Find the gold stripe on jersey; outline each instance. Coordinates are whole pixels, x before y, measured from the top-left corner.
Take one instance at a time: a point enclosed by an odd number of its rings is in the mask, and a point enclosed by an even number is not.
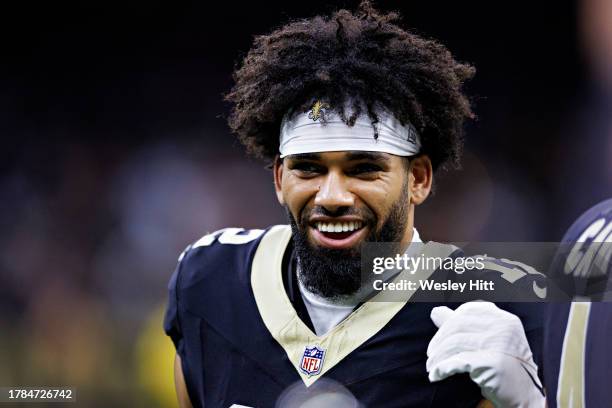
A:
[[[562,407],[583,408],[585,405],[585,381],[584,377],[585,369],[585,355],[586,337],[591,304],[590,302],[572,302],[569,313],[567,327],[564,339],[560,365],[557,395],[557,406]]]

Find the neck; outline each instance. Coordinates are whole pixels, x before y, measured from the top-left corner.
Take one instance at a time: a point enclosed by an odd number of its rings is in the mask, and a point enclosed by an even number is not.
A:
[[[403,253],[407,250],[413,240],[414,236],[414,204],[410,204],[405,230],[401,241],[400,242],[400,252]]]

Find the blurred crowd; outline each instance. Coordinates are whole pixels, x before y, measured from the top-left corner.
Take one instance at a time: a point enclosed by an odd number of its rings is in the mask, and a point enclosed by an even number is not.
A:
[[[167,282],[181,251],[198,237],[226,226],[252,227],[283,222],[282,213],[275,201],[269,175],[262,165],[244,160],[230,152],[191,148],[167,140],[119,154],[112,149],[82,145],[65,146],[55,150],[59,154],[47,160],[45,174],[30,175],[27,168],[17,168],[3,177],[0,186],[4,210],[0,214],[2,226],[0,305],[0,334],[0,351],[1,359],[10,363],[0,365],[0,384],[71,384],[82,390],[93,388],[118,398],[131,395],[130,389],[140,386],[135,376],[152,355],[138,355],[139,340],[155,354],[155,338],[163,338],[161,327],[161,308],[165,300]],[[171,376],[171,364],[167,370],[159,370],[156,375]],[[141,378],[146,381],[152,370],[144,370]]]

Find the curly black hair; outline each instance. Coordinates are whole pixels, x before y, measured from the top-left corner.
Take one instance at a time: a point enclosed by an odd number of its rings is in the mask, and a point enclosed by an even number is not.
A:
[[[344,106],[350,100],[361,100],[351,107],[353,114],[347,118],[341,108],[341,117],[350,127],[361,112],[363,102],[372,123],[378,122],[373,108],[378,102],[390,111],[404,124],[410,122],[421,135],[423,153],[429,156],[435,169],[448,164],[458,166],[463,142],[462,135],[464,119],[474,117],[468,99],[462,90],[463,83],[474,75],[475,69],[470,65],[457,62],[445,46],[436,41],[419,36],[398,26],[399,14],[395,12],[383,13],[377,11],[369,1],[362,1],[356,12],[341,9],[328,16],[318,16],[289,23],[267,35],[257,36],[242,64],[234,73],[235,85],[225,97],[232,105],[229,124],[249,153],[260,158],[272,160],[278,155],[280,123],[283,117],[291,108],[307,111],[314,98],[324,98],[333,106]]]

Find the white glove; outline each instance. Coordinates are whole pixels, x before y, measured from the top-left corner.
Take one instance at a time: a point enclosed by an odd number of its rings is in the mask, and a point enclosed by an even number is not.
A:
[[[499,408],[515,407],[520,408],[545,408],[545,398],[542,391],[542,386],[537,374],[537,369],[520,318],[499,308],[491,302],[474,301],[463,304],[454,311],[445,306],[432,308],[431,319],[439,329],[430,342],[427,351],[428,358],[426,366],[430,382],[439,381],[458,373],[468,373],[473,381],[481,388],[482,395]]]

